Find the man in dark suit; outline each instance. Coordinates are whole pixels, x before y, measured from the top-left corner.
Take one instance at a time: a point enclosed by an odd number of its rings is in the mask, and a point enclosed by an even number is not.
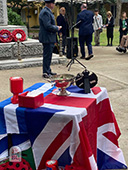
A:
[[[61,7],[60,10],[60,14],[57,18],[57,24],[58,26],[62,26],[61,30],[59,32],[59,36],[62,36],[62,45],[63,49],[62,50],[63,54],[65,54],[65,49],[66,41],[66,37],[69,37],[69,27],[68,22],[66,16],[66,9],[63,7]]]
[[[81,51],[82,56],[81,59],[85,59],[88,60],[92,58],[93,57],[92,44],[91,45],[92,39],[92,35],[94,31],[93,28],[93,17],[94,15],[92,11],[87,10],[87,4],[82,4],[81,8],[81,12],[78,14],[77,18],[77,22],[81,21],[78,25],[77,27],[79,28],[79,40]],[[85,57],[85,41],[88,48],[88,55],[89,53],[88,57]]]
[[[53,9],[55,5],[54,4],[55,0],[45,0],[45,6],[41,11],[39,17],[40,29],[39,36],[39,40],[43,45],[43,76],[44,78],[48,78],[55,74],[57,74],[52,72],[50,67],[51,63],[52,55],[54,44],[56,41],[56,32],[58,32],[61,28],[61,26],[56,26],[55,23],[54,14],[53,16],[52,9]]]

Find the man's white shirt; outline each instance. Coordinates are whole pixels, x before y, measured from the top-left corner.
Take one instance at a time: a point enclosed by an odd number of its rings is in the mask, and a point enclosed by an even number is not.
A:
[[[95,14],[93,18],[94,18],[94,22],[93,25],[94,31],[98,30],[99,27],[100,29],[103,25],[103,22],[102,17],[99,13],[97,16]]]

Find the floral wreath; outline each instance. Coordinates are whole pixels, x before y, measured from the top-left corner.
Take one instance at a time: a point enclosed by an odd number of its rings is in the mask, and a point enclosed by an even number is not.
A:
[[[12,41],[13,40],[13,36],[10,31],[9,31],[5,29],[4,29],[0,31],[0,41],[4,43],[7,43]]]
[[[19,38],[19,41],[25,41],[26,40],[26,36],[25,32],[21,29],[15,29],[12,33],[14,41],[17,42],[18,38],[17,39],[17,34],[20,34],[21,36],[21,38]]]
[[[15,29],[12,33],[8,30],[4,29],[0,31],[0,41],[4,43],[8,43],[14,40],[16,43],[18,41],[17,34],[21,35],[20,36],[19,41],[25,41],[26,40],[26,36],[25,32],[21,29]]]
[[[26,160],[22,158],[22,161],[20,162],[7,162],[0,165],[0,170],[32,170],[31,166],[30,165]]]

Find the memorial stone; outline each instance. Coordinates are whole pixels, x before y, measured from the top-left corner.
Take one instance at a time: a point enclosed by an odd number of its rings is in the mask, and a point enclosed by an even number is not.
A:
[[[0,0],[0,26],[4,26],[8,25],[8,21],[7,10],[7,1],[5,0]]]
[[[7,6],[7,0],[0,0],[0,31],[4,29],[6,29],[10,31],[11,32],[16,29],[21,29],[25,32],[26,36],[26,41],[28,37],[28,33],[27,28],[28,27],[24,26],[19,25],[21,26],[15,25],[8,25],[8,21]]]
[[[37,40],[28,39],[28,33],[27,28],[26,26],[12,25],[8,25],[7,5],[7,0],[0,0],[0,31],[4,29],[6,29],[10,31],[11,32],[15,30],[16,29],[21,29],[25,32],[26,36],[26,40],[27,41],[23,42],[26,46],[22,45],[20,46],[21,50],[22,58],[30,58],[30,61],[27,63],[24,60],[24,64],[23,65],[20,61],[21,65],[20,66],[19,61],[15,62],[14,59],[17,59],[17,53],[18,55],[17,48],[17,44],[14,43],[16,42],[4,43],[0,42],[0,70],[3,69],[20,68],[34,66],[38,66],[42,65],[41,60],[42,62],[42,52],[43,54],[42,48],[42,44]],[[53,61],[53,63],[63,63],[63,59],[60,59],[59,55],[57,56],[55,56],[55,58]],[[38,57],[41,59],[36,59],[37,56]],[[32,59],[32,62],[30,62],[31,61]],[[35,59],[33,59],[34,57]],[[65,59],[64,60],[65,62]]]

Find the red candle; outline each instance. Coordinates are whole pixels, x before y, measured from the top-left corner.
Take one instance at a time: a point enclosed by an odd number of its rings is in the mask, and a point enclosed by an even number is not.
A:
[[[10,77],[10,89],[13,94],[13,97],[11,98],[11,102],[14,104],[18,103],[18,94],[23,92],[23,79],[20,77]]]

